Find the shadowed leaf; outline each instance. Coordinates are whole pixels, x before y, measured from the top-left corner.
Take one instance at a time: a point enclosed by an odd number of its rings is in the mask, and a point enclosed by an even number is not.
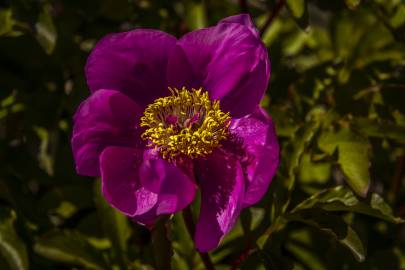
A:
[[[365,118],[355,118],[352,122],[353,128],[362,132],[369,136],[375,137],[384,138],[395,140],[401,143],[405,143],[405,126],[402,126],[384,121],[380,121],[372,120]]]
[[[308,14],[307,5],[304,0],[286,0],[286,4],[288,9],[291,13],[293,17],[296,22],[301,28],[305,30],[307,29],[309,25],[308,18]]]
[[[320,209],[311,209],[307,210],[303,210],[287,216],[287,219],[290,221],[300,222],[312,226],[333,237],[340,243],[351,251],[356,260],[360,262],[364,261],[366,252],[363,246],[362,242],[356,232],[339,216],[332,214]]]
[[[96,181],[94,186],[95,190],[95,201],[99,217],[102,222],[102,226],[103,230],[112,243],[113,250],[112,251],[114,260],[118,263],[123,267],[128,263],[127,252],[128,247],[127,242],[131,234],[131,230],[129,224],[128,218],[123,214],[113,208],[108,204],[104,198],[101,193],[101,181]]]
[[[38,239],[34,246],[35,252],[51,260],[63,263],[82,266],[91,269],[108,269],[105,264],[102,254],[91,246],[83,235],[75,231],[55,231]]]
[[[44,7],[43,10],[39,16],[38,19],[37,23],[35,25],[36,32],[36,36],[37,40],[47,54],[52,54],[54,50],[56,44],[57,36],[56,28],[55,28],[52,17],[49,13],[49,9],[46,7]]]
[[[0,252],[11,269],[16,270],[24,270],[29,268],[29,264],[26,246],[19,237],[16,232],[14,228],[14,222],[16,218],[15,212],[1,208],[0,211]]]
[[[342,186],[338,186],[320,192],[303,201],[290,212],[295,213],[302,210],[314,208],[320,208],[327,211],[337,211],[352,212],[370,216],[390,222],[395,223],[400,223],[405,221],[400,218],[394,216],[391,208],[378,194],[374,193],[372,194],[370,199],[366,201],[361,201],[355,196],[351,190]]]
[[[188,26],[191,30],[198,29],[202,28],[206,26],[206,18],[204,4],[202,3],[189,2],[187,6],[186,17],[186,21]]]

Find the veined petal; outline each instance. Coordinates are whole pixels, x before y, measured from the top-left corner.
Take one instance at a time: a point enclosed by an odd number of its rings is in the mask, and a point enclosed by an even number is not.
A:
[[[248,27],[252,34],[259,38],[259,33],[256,28],[249,14],[238,14],[240,15],[236,15],[225,18],[219,22],[222,23],[234,23],[242,25]]]
[[[231,116],[239,118],[252,112],[259,103],[267,87],[270,74],[270,64],[266,49],[246,15],[226,18],[216,26],[191,32],[185,35],[178,41],[170,56],[168,66],[168,75],[169,86],[195,88],[202,87],[209,92],[210,98],[214,100],[221,100],[221,109],[231,112]]]
[[[242,207],[244,192],[244,180],[242,168],[237,160],[230,156],[224,155],[218,152],[214,152],[208,159],[198,161],[196,167],[197,173],[199,177],[201,189],[201,205],[200,214],[196,228],[195,241],[196,247],[199,251],[204,252],[211,250],[217,247],[224,235],[230,231],[236,222]]]
[[[121,147],[107,147],[102,154],[100,160],[102,175],[102,188],[104,196],[111,205],[140,223],[150,223],[147,221],[153,221],[158,215],[165,214],[171,214],[181,210],[189,204],[194,198],[197,187],[192,179],[189,178],[181,169],[170,163],[154,155],[147,154],[150,150],[145,151],[136,149]],[[151,185],[145,185],[149,180],[153,182],[159,182]],[[149,187],[157,188],[151,191]]]
[[[144,214],[153,208],[158,201],[158,194],[153,192],[149,191],[140,185],[140,180],[139,169],[142,163],[143,151],[131,148],[121,147],[108,147],[103,152],[100,158],[102,185],[102,191],[105,198],[111,205],[125,214],[131,217]]]
[[[144,187],[159,194],[159,198],[156,210],[156,215],[165,214],[171,214],[181,210],[191,203],[195,196],[197,188],[197,186],[192,178],[182,168],[163,159],[153,150],[146,150],[144,153],[144,161],[140,168],[141,182]]]
[[[134,102],[122,93],[116,91],[103,89],[98,91],[81,103],[75,114],[72,138],[71,143],[76,167],[76,171],[80,174],[90,176],[100,176],[99,162],[99,158],[102,151],[109,146],[140,146],[142,142],[140,140],[140,133],[137,127],[139,123],[142,113],[142,109]]]
[[[169,54],[176,42],[176,38],[168,34],[157,30],[141,29],[120,33],[116,33],[108,35],[98,42],[88,58],[85,69],[87,82],[92,93],[102,88],[109,89],[114,89],[122,92],[132,98],[135,102],[144,107],[160,96],[169,94],[167,87],[166,74],[168,58]]]
[[[246,183],[246,191],[244,198],[243,207],[246,207],[256,203],[261,199],[266,192],[270,184],[279,164],[279,148],[274,125],[272,120],[264,110],[257,108],[254,113],[243,118],[234,120],[231,125],[230,129],[231,133],[236,134],[238,137],[243,139],[243,143],[249,159],[244,168],[247,180]]]

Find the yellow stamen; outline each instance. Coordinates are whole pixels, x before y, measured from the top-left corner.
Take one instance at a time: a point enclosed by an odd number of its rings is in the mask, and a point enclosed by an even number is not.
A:
[[[220,110],[220,104],[218,100],[212,101],[209,98],[208,93],[201,88],[197,90],[193,88],[190,92],[184,86],[181,90],[174,88],[169,88],[172,95],[157,99],[145,109],[144,115],[141,119],[141,127],[146,127],[145,132],[141,135],[142,139],[147,140],[149,147],[153,147],[160,152],[163,158],[171,160],[181,156],[186,156],[193,158],[201,156],[205,156],[212,153],[213,149],[219,147],[222,140],[227,138],[230,121],[229,113],[225,113]]]

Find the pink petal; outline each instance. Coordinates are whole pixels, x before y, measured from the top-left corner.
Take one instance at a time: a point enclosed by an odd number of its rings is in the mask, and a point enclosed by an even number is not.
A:
[[[215,152],[208,159],[197,162],[196,169],[199,177],[201,189],[201,206],[199,219],[196,226],[195,243],[198,250],[204,252],[211,250],[217,247],[224,235],[230,231],[236,222],[241,210],[242,206],[244,190],[244,179],[242,169],[238,161],[230,156],[223,155],[223,153]]]
[[[141,215],[147,212],[154,207],[158,200],[158,194],[147,190],[140,185],[139,167],[141,166],[142,162],[143,151],[130,148],[120,147],[108,147],[103,152],[100,159],[102,183],[102,192],[107,201],[114,207],[129,216]]]
[[[202,87],[209,92],[210,98],[216,100],[221,100],[221,108],[225,111],[230,111],[232,117],[241,117],[252,112],[259,103],[263,96],[268,84],[270,73],[270,64],[266,48],[253,28],[250,20],[244,15],[241,17],[234,17],[226,18],[217,25],[212,27],[195,31],[184,35],[177,43],[169,58],[168,69],[168,76],[169,86],[195,88]]]
[[[102,151],[109,146],[131,146],[133,147],[141,145],[139,130],[136,128],[139,124],[142,109],[134,102],[129,98],[119,92],[111,90],[99,90],[83,102],[81,104],[75,113],[73,131],[71,143],[77,172],[80,174],[90,176],[100,176],[99,162],[99,158]]]
[[[85,70],[86,74],[87,82],[92,93],[100,89],[114,89],[122,92],[132,98],[135,102],[144,107],[160,96],[170,94],[167,88],[166,73],[168,58],[169,53],[176,43],[176,38],[161,31],[145,29],[139,29],[121,33],[116,33],[108,35],[98,42],[88,59]]]
[[[250,159],[245,169],[247,178],[246,194],[245,192],[243,207],[246,207],[256,203],[261,199],[266,192],[271,181],[276,172],[279,162],[279,148],[274,125],[271,119],[265,111],[259,108],[257,108],[255,112],[250,115],[243,118],[234,120],[230,128],[231,132],[243,139],[243,142]]]

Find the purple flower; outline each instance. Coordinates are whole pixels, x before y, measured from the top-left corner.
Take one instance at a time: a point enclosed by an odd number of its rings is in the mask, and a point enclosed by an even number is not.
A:
[[[199,186],[201,190],[201,207],[195,235],[196,248],[201,251],[207,251],[217,247],[221,239],[234,225],[242,209],[258,202],[265,194],[278,165],[279,150],[273,122],[266,112],[259,108],[259,103],[267,87],[270,74],[270,64],[266,50],[248,14],[224,18],[216,26],[188,33],[178,40],[169,34],[155,30],[140,29],[106,36],[97,44],[88,59],[85,70],[91,96],[80,105],[74,117],[72,144],[77,173],[89,176],[101,176],[103,197],[114,207],[141,224],[152,224],[159,215],[176,213],[192,203]]]

